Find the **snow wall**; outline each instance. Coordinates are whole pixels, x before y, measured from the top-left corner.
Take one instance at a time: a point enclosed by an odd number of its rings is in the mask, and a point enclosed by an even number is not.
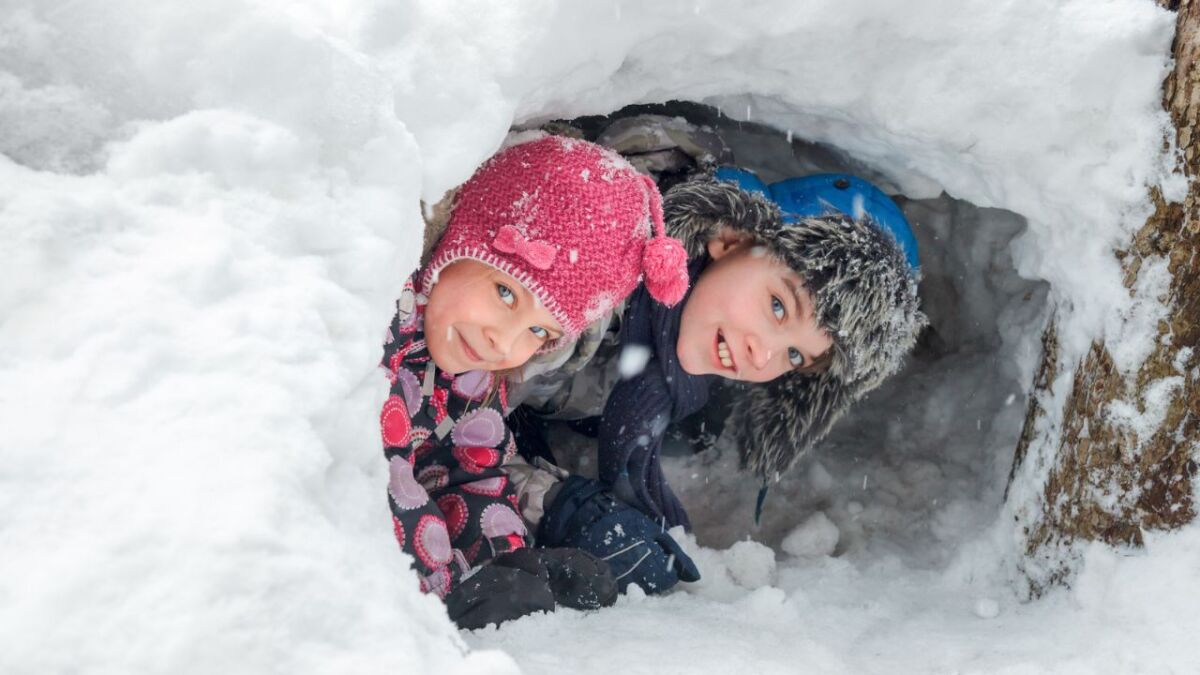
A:
[[[1059,310],[1064,360],[1073,362],[1094,335],[1105,335],[1126,368],[1148,351],[1156,308],[1130,303],[1112,254],[1145,219],[1147,185],[1181,193],[1162,144],[1169,120],[1159,107],[1174,17],[1143,0],[1051,2],[603,2],[255,2],[7,1],[0,11],[0,370],[0,671],[332,672],[512,672],[537,669],[530,628],[470,638],[472,650],[446,621],[436,600],[420,596],[389,536],[375,418],[387,385],[375,368],[391,301],[420,252],[420,200],[434,201],[495,150],[512,124],[609,112],[631,103],[691,99],[830,148],[913,200],[928,250],[960,261],[1008,261],[1002,284],[1030,283],[1049,290],[1038,306]],[[849,455],[827,454],[786,489],[762,540],[798,557],[826,554],[821,581],[883,579],[897,570],[885,556],[857,571],[829,556],[829,527],[872,508],[831,487]],[[913,598],[944,576],[1002,578],[1019,545],[1011,509],[1036,498],[1037,476],[1026,476],[1009,506],[999,505],[1001,460],[987,460],[989,508],[932,509],[922,531],[953,530],[967,553],[933,556],[911,581]],[[716,552],[689,546],[728,582],[627,609],[652,626],[665,611],[696,617],[699,635],[720,606],[686,603],[726,599],[774,624],[787,592],[747,578],[774,566],[771,550],[749,541]],[[1012,361],[1003,367],[1022,402],[1038,356],[1039,312],[1014,315],[986,302],[992,345]],[[879,395],[920,410],[898,434],[937,426],[942,409],[916,374]],[[1019,402],[1006,414],[981,403],[975,429],[997,425],[993,456],[1019,421]],[[857,669],[840,642],[799,639],[828,667]],[[926,460],[895,478],[909,484],[955,479]],[[946,308],[983,297],[949,280],[936,301]],[[722,546],[744,538],[750,526],[723,524],[709,533]],[[861,413],[886,433],[895,407]],[[854,428],[842,425],[829,452],[855,444]],[[810,580],[797,568],[780,571],[779,586]],[[954,231],[969,226],[1000,229],[985,238]],[[999,243],[997,251],[970,253],[971,242]],[[601,629],[566,616],[576,633]],[[830,517],[814,516],[832,490]],[[995,616],[988,598],[974,614]],[[696,467],[675,465],[680,482]]]

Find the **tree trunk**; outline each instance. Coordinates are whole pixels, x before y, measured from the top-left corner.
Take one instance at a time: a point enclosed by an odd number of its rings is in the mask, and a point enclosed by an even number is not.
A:
[[[1040,491],[1038,504],[1015,514],[1024,536],[1026,556],[1020,565],[1034,597],[1052,584],[1068,583],[1074,570],[1069,552],[1077,542],[1100,541],[1115,546],[1142,546],[1145,531],[1176,529],[1197,517],[1192,493],[1200,445],[1200,388],[1196,387],[1200,366],[1200,139],[1200,0],[1158,3],[1178,13],[1174,48],[1175,68],[1164,83],[1163,105],[1171,114],[1188,190],[1183,204],[1166,202],[1156,188],[1150,194],[1156,209],[1125,250],[1116,252],[1132,296],[1139,273],[1148,261],[1166,260],[1172,278],[1168,295],[1162,299],[1170,313],[1159,325],[1155,350],[1133,374],[1119,373],[1103,341],[1094,341],[1088,354],[1075,364],[1065,405],[1052,395],[1058,378],[1070,370],[1063,367],[1053,318],[1043,337],[1043,353],[1008,486],[1024,463],[1038,461],[1050,464]],[[1164,395],[1168,398],[1166,414],[1157,428],[1140,436],[1126,425],[1114,424],[1109,413],[1115,401],[1135,402],[1140,412],[1149,404],[1159,406]]]

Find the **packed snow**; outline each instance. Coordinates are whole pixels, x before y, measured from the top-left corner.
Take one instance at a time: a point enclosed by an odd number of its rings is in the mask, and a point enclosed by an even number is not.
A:
[[[1074,585],[1028,603],[1015,564],[1020,544],[1013,505],[1036,502],[1037,467],[1021,471],[1006,503],[1003,493],[1048,310],[1059,310],[1066,363],[1102,332],[1132,364],[1153,338],[1155,275],[1144,275],[1144,299],[1130,300],[1111,254],[1148,213],[1147,185],[1178,195],[1159,102],[1175,18],[1148,0],[813,2],[418,2],[10,0],[0,10],[0,365],[0,672],[145,672],[665,673],[682,672],[1195,672],[1200,528],[1148,536],[1144,551],[1088,546]],[[725,440],[703,455],[670,457],[667,468],[697,528],[679,536],[705,578],[663,598],[633,592],[599,613],[562,611],[460,635],[434,598],[423,596],[390,534],[377,417],[387,385],[376,366],[393,299],[421,253],[421,212],[499,147],[510,127],[671,99],[701,101],[756,124],[727,126],[741,156],[770,179],[838,164],[903,194],[923,250],[923,298],[936,331],[903,372],[860,406],[809,459],[770,488],[760,526],[752,522],[757,483],[735,473],[736,453]],[[1114,410],[1132,425],[1152,423],[1154,410]]]

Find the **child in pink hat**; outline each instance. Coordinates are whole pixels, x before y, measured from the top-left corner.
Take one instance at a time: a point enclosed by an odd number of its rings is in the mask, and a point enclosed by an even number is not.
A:
[[[593,321],[609,312],[642,282],[657,301],[673,306],[687,291],[686,254],[678,242],[664,236],[660,194],[652,180],[639,174],[618,154],[591,143],[558,137],[546,137],[505,149],[486,162],[460,189],[447,228],[427,265],[412,275],[403,290],[387,337],[383,362],[393,386],[381,414],[381,430],[390,472],[388,492],[394,530],[402,550],[412,555],[423,590],[445,597],[451,617],[463,628],[474,628],[561,605],[589,609],[612,603],[617,587],[603,562],[574,549],[531,549],[512,486],[500,467],[517,449],[503,416],[506,399],[505,374],[525,364],[531,356],[571,342]]]

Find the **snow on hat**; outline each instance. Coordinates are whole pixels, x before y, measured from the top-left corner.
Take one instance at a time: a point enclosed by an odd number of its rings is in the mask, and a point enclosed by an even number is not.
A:
[[[691,256],[704,255],[706,244],[724,227],[748,234],[797,273],[814,298],[817,320],[835,340],[830,369],[814,374],[794,372],[749,388],[736,404],[738,443],[744,466],[767,478],[788,469],[814,444],[822,439],[850,406],[898,370],[928,320],[919,309],[919,273],[890,229],[878,226],[867,212],[858,218],[842,213],[803,217],[787,222],[778,205],[761,193],[740,188],[738,184],[700,175],[669,190],[664,197],[664,211],[669,232],[683,241]]]
[[[547,308],[564,329],[564,342],[569,341],[627,297],[643,278],[652,297],[668,306],[680,302],[687,289],[686,254],[678,241],[665,236],[660,195],[652,179],[637,173],[629,163],[614,152],[588,142],[555,136],[549,136],[504,149],[482,165],[459,191],[445,232],[422,276],[422,291],[428,295],[442,269],[461,258],[481,261],[514,277]]]

